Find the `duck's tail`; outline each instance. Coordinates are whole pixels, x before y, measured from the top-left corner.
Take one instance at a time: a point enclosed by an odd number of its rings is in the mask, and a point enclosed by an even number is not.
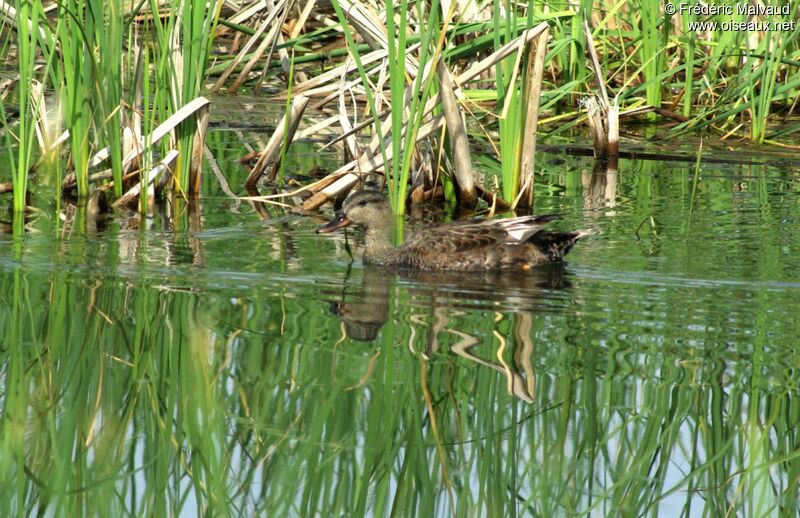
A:
[[[537,247],[543,253],[548,256],[551,261],[560,261],[568,253],[578,240],[585,236],[593,234],[589,231],[564,232],[556,231],[546,231],[542,230],[530,237],[528,242]]]

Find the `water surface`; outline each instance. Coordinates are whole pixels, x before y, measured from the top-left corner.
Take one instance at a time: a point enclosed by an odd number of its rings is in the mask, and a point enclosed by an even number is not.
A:
[[[2,514],[48,515],[477,516],[635,515],[750,516],[796,513],[800,472],[798,315],[800,311],[800,176],[780,163],[702,164],[620,160],[618,174],[599,176],[586,158],[541,153],[538,160],[536,212],[563,212],[558,228],[596,231],[573,249],[566,265],[519,275],[419,275],[365,267],[359,259],[360,233],[315,236],[313,229],[331,214],[297,215],[267,207],[266,218],[249,203],[227,197],[207,166],[201,206],[175,205],[176,217],[119,217],[95,233],[77,220],[58,221],[43,210],[22,238],[0,233],[0,401],[1,405],[0,508]],[[235,161],[244,151],[239,128],[227,127],[211,132],[210,141],[219,165],[237,194],[246,173]],[[335,169],[341,157],[316,153],[312,143],[294,148],[286,173],[302,175],[314,166]],[[39,186],[36,200],[47,206],[46,188]]]

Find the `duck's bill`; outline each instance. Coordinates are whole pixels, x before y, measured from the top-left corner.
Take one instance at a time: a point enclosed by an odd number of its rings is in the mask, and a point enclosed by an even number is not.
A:
[[[352,222],[342,213],[338,213],[334,219],[324,225],[317,228],[316,233],[329,233],[340,228],[349,226]]]

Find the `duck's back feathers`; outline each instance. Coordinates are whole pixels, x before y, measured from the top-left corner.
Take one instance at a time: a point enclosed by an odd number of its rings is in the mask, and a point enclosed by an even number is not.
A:
[[[544,231],[542,227],[561,216],[553,214],[540,216],[529,216],[499,220],[475,220],[451,223],[420,231],[398,249],[391,263],[428,270],[525,270],[540,264],[560,261],[582,234],[576,233]]]
[[[476,219],[465,221],[452,222],[428,229],[423,230],[413,236],[404,244],[405,248],[443,253],[453,253],[473,251],[479,249],[507,244],[512,245],[517,245],[525,242],[544,227],[549,222],[559,218],[559,215],[545,215],[543,216],[528,216],[499,220]]]

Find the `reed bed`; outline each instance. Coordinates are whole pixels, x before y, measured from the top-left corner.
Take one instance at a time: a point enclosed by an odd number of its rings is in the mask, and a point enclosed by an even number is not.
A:
[[[303,117],[315,117],[314,128],[334,132],[330,145],[344,146],[350,159],[325,182],[302,191],[306,198],[292,201],[311,211],[373,175],[386,184],[394,211],[403,214],[407,203],[442,195],[449,202],[472,207],[479,196],[512,205],[531,203],[535,141],[529,135],[556,136],[593,117],[583,109],[586,97],[599,95],[606,120],[594,128],[618,132],[617,111],[624,122],[641,117],[665,123],[662,133],[671,137],[702,131],[723,138],[786,145],[784,139],[800,130],[792,118],[800,90],[797,5],[789,3],[774,12],[753,14],[733,5],[729,15],[649,0],[641,4],[582,1],[567,8],[556,2],[521,4],[497,0],[469,5],[401,1],[398,5],[336,0],[329,5],[312,2],[186,2],[179,4],[116,1],[110,2],[0,2],[4,34],[15,38],[4,43],[4,60],[18,64],[20,80],[4,86],[0,102],[13,90],[19,109],[13,120],[3,117],[4,145],[14,148],[15,211],[23,211],[33,156],[61,157],[51,163],[67,163],[64,187],[85,201],[94,188],[110,192],[118,200],[137,183],[142,211],[161,187],[170,186],[169,192],[188,195],[198,190],[208,112],[191,113],[170,128],[168,139],[149,142],[145,136],[207,91],[284,90],[271,97],[287,100],[286,122],[291,128],[259,153],[248,183],[256,183],[270,163],[275,171]],[[69,137],[36,144],[33,134],[48,135],[28,88],[30,78],[41,82]],[[464,134],[493,150],[478,161],[471,157]],[[178,158],[159,175],[148,172],[174,148]],[[295,96],[308,100],[308,111],[300,110]]]

